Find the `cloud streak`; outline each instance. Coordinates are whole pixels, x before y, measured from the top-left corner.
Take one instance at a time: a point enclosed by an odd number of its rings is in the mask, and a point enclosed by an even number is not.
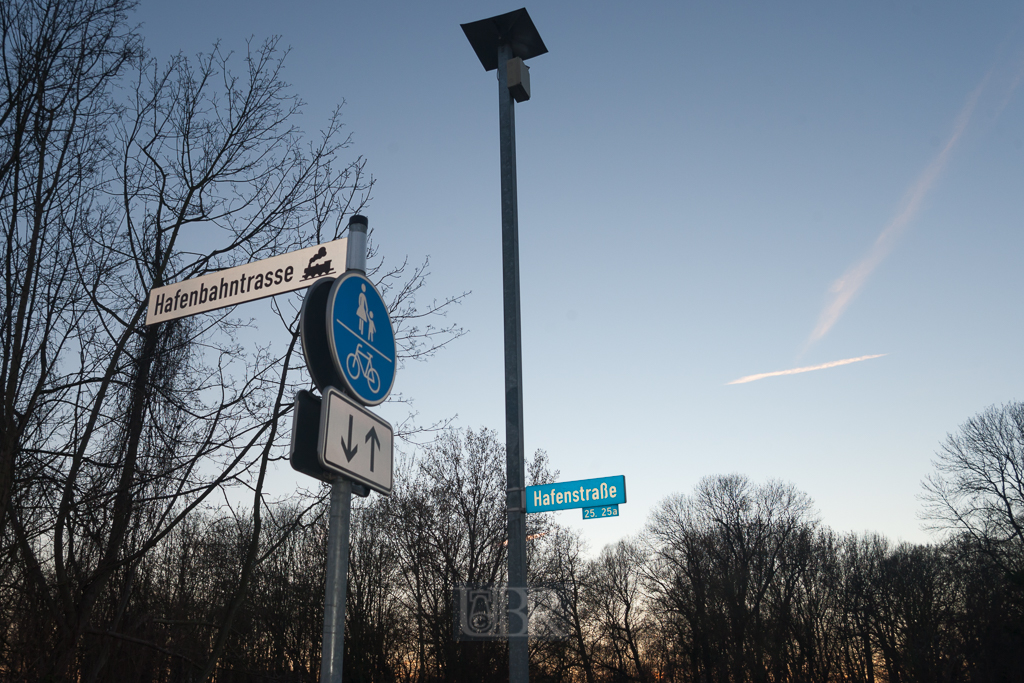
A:
[[[797,374],[836,367],[881,357],[888,354],[876,354],[828,362],[823,364],[790,369],[746,376],[727,383],[729,385],[748,383],[762,379],[771,377]]]
[[[893,249],[895,243],[918,213],[924,200],[947,163],[951,152],[967,127],[979,99],[992,74],[991,70],[970,95],[956,120],[953,132],[937,155],[908,189],[898,210],[880,234],[865,257],[853,265],[830,287],[829,298],[807,343],[808,346],[824,337],[837,321],[871,274]]]

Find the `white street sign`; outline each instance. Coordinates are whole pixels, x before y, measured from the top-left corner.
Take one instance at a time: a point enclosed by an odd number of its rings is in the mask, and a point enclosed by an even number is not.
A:
[[[321,411],[319,444],[317,449],[321,466],[325,469],[340,473],[386,495],[390,494],[393,483],[393,430],[390,424],[362,407],[333,387],[328,387],[324,395]]]
[[[150,291],[146,324],[149,325],[280,294],[307,287],[321,277],[339,275],[345,271],[347,238],[342,238],[325,244],[309,247],[159,288]]]

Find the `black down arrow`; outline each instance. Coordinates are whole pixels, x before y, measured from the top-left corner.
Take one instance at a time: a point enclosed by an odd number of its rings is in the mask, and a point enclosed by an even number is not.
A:
[[[348,462],[350,462],[356,454],[358,450],[358,445],[352,445],[351,450],[343,437],[341,443],[343,450]],[[349,415],[348,428],[348,444],[352,444],[353,415]],[[371,471],[372,469],[372,445],[371,447]]]

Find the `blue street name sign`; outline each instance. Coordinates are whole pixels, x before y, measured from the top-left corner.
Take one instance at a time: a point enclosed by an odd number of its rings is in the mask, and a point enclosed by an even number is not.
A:
[[[591,519],[595,519],[609,517],[617,517],[619,513],[617,504],[614,504],[605,506],[585,508],[582,511],[584,520]]]
[[[527,513],[578,508],[588,508],[626,503],[625,476],[614,476],[602,478],[574,481],[526,487],[526,509]]]
[[[386,399],[391,390],[396,372],[396,348],[393,330],[386,305],[371,281],[358,271],[348,271],[335,281],[328,298],[327,310],[329,343],[336,369],[353,396],[364,405],[377,405]]]

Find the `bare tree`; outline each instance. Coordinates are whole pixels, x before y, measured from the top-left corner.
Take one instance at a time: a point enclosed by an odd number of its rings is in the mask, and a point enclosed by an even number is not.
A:
[[[502,495],[504,490],[504,448],[492,430],[445,430],[416,465],[414,474],[403,487],[396,502],[400,511],[398,533],[403,551],[403,589],[418,639],[417,677],[428,680],[433,676],[455,681],[471,681],[498,672],[505,657],[504,649],[493,643],[457,643],[453,640],[451,599],[458,585],[500,583],[504,574],[506,518]]]
[[[647,644],[651,638],[653,627],[646,605],[646,596],[642,584],[642,576],[646,559],[644,549],[635,541],[625,540],[605,547],[592,565],[592,583],[591,601],[596,612],[600,646],[598,650],[605,655],[598,659],[598,664],[612,675],[613,680],[652,681]]]
[[[794,680],[827,681],[841,677],[845,640],[843,636],[845,606],[843,600],[843,576],[839,550],[841,542],[834,532],[828,529],[820,529],[812,536],[805,536],[807,560],[803,571],[788,573],[789,580],[786,584],[788,600],[776,598],[776,602],[790,610],[791,638],[782,645],[788,649],[786,660],[793,671],[803,675],[794,676]],[[787,589],[794,583],[792,593]],[[856,676],[848,676],[852,681]]]
[[[61,367],[62,356],[80,351],[75,339],[77,322],[83,314],[85,293],[68,269],[70,256],[85,246],[86,235],[111,219],[102,199],[103,171],[111,157],[105,133],[118,111],[109,93],[117,76],[138,49],[138,40],[125,26],[125,16],[135,3],[121,0],[52,0],[43,2],[13,1],[0,4],[0,229],[3,239],[0,296],[0,383],[0,532],[5,531],[19,457],[27,440],[50,428],[47,419],[75,382]],[[102,277],[102,264],[90,263],[86,278]]]
[[[404,656],[409,680],[475,681],[498,675],[507,664],[507,648],[501,643],[457,643],[453,637],[452,597],[455,587],[467,584],[501,584],[506,580],[507,514],[505,503],[505,448],[493,430],[447,429],[414,461],[406,478],[398,479],[389,506],[391,523],[384,532],[391,534],[400,553],[398,589],[408,623]],[[539,450],[527,465],[531,484],[551,481],[545,454]],[[527,533],[535,537],[544,532],[546,519],[532,519]]]
[[[125,23],[130,3],[77,0],[62,3],[23,1],[0,6],[4,43],[5,108],[0,113],[0,223],[5,235],[2,305],[4,414],[0,415],[0,572],[9,575],[12,589],[0,595],[6,609],[19,609],[18,631],[3,642],[35,643],[17,670],[25,675],[98,679],[117,645],[139,637],[125,631],[139,622],[138,585],[153,578],[146,555],[217,492],[236,508],[240,491],[252,501],[236,518],[247,539],[230,561],[236,573],[216,615],[207,653],[192,653],[189,676],[210,677],[217,668],[262,561],[277,537],[263,538],[264,486],[272,461],[280,458],[293,391],[308,383],[297,357],[297,295],[272,302],[278,344],[251,332],[257,325],[224,311],[147,327],[143,322],[151,288],[341,236],[345,216],[362,208],[373,188],[363,160],[342,161],[348,143],[338,110],[311,142],[296,125],[302,104],[280,77],[285,52],[275,40],[250,45],[240,58],[217,47],[194,60],[174,56],[164,67],[143,53]],[[374,271],[391,304],[402,359],[427,357],[462,331],[434,321],[461,296],[416,306],[428,269],[400,264]],[[131,65],[126,99],[115,103],[109,90]]]
[[[936,472],[924,480],[925,515],[933,527],[966,535],[1007,572],[1019,576],[1024,576],[1024,403],[1017,402],[989,408],[961,425],[958,433],[948,435],[934,462]]]
[[[653,552],[647,582],[663,623],[674,625],[673,644],[693,679],[761,680],[786,667],[783,644],[788,635],[793,579],[803,570],[807,559],[802,540],[815,526],[810,499],[790,485],[773,482],[758,487],[739,475],[709,477],[700,482],[692,496],[673,495],[653,511],[647,530]]]
[[[596,683],[595,658],[597,609],[594,604],[595,600],[594,564],[586,556],[586,542],[580,532],[554,525],[545,541],[542,545],[542,552],[532,566],[534,574],[531,578],[532,583],[552,586],[564,600],[565,618],[564,622],[569,631],[569,647],[564,649],[557,644],[546,648],[555,651],[543,657],[548,661],[540,663],[549,669],[553,667],[567,672],[573,669],[582,670],[584,683]]]
[[[397,525],[393,517],[398,510],[389,497],[374,495],[353,507],[350,549],[344,666],[345,678],[373,683],[394,681],[401,666],[400,655],[404,651],[403,642],[411,636],[400,595],[401,559],[404,554],[391,530]]]

